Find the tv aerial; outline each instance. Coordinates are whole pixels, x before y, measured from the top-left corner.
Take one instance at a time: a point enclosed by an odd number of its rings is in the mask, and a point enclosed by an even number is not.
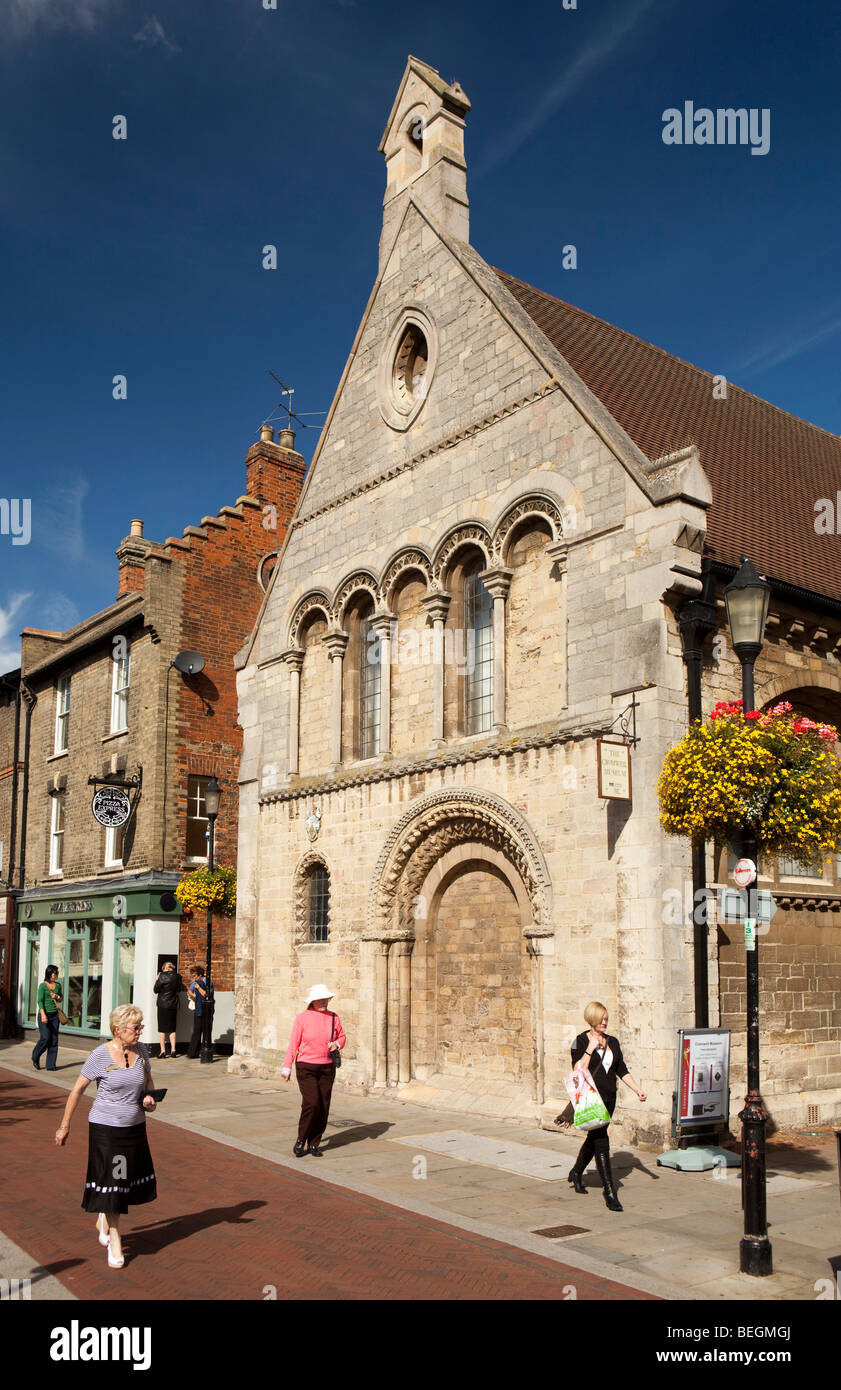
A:
[[[282,395],[288,398],[285,403],[282,399],[266,419],[261,424],[266,425],[272,424],[278,417],[276,412],[283,411],[286,415],[286,428],[291,430],[293,419],[304,429],[313,427],[291,409],[291,400],[295,389],[286,385],[272,370],[268,368],[268,373],[280,387]],[[324,416],[326,411],[303,412],[303,414]]]

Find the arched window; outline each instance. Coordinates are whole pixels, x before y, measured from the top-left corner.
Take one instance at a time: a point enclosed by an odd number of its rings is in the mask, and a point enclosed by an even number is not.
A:
[[[369,616],[362,620],[360,631],[360,663],[359,686],[360,690],[359,757],[363,759],[375,756],[380,752],[381,710],[381,676],[380,643]]]
[[[484,568],[483,560],[475,560],[464,574],[464,607],[466,666],[464,687],[465,693],[465,731],[468,735],[491,730],[493,715],[493,598],[478,575]]]
[[[326,868],[318,863],[311,870],[308,876],[307,911],[307,940],[311,943],[325,943],[329,938],[329,880]]]

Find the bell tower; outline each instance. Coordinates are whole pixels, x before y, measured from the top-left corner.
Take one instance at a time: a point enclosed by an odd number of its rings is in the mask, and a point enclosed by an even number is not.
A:
[[[417,200],[443,230],[464,242],[469,241],[469,211],[464,150],[465,117],[471,103],[458,83],[447,84],[433,68],[410,55],[379,149],[385,157],[387,174],[382,234],[380,240],[380,270],[389,255],[410,194]]]

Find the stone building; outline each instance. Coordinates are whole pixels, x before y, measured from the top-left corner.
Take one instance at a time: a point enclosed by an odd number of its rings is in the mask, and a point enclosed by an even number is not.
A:
[[[601,998],[649,1102],[623,1095],[624,1134],[656,1143],[669,1128],[677,1028],[693,1025],[693,936],[689,914],[673,911],[692,892],[689,847],[661,832],[655,787],[664,754],[687,728],[687,687],[678,614],[704,592],[716,602],[743,549],[774,579],[774,622],[756,676],[763,700],[803,688],[825,717],[838,708],[841,571],[815,563],[812,500],[839,468],[839,441],[731,387],[722,400],[711,376],[489,266],[470,245],[464,138],[469,99],[428,65],[410,58],[380,145],[387,171],[379,271],[253,634],[237,659],[243,744],[240,778],[235,1053],[230,1067],[269,1074],[280,1065],[292,1019],[312,982],[329,983],[349,1037],[342,1082],[448,1108],[552,1119],[565,1102],[562,1079],[586,1001]],[[837,1113],[841,1090],[837,1059],[841,1000],[841,884],[807,885],[784,867],[786,892],[764,953],[768,1102],[784,1119],[805,1119],[808,1104]],[[745,1027],[735,932],[711,920],[708,936],[712,1020]],[[632,800],[600,797],[596,743],[629,735]],[[737,693],[739,668],[725,643],[705,645],[704,700]],[[744,1083],[737,1048],[732,1096],[737,1111]],[[732,504],[737,489],[754,504],[749,523]]]
[[[241,744],[232,658],[252,626],[304,477],[304,462],[287,430],[277,445],[269,425],[246,455],[246,490],[235,503],[161,544],[146,539],[139,519],[119,547],[118,597],[111,606],[62,634],[28,629],[22,633],[21,679],[28,719],[23,818],[17,844],[15,878],[17,923],[16,1016],[25,1028],[36,1026],[36,987],[48,962],[59,966],[69,1020],[64,1035],[100,1036],[112,1007],[132,1001],[145,1010],[147,1041],[157,1042],[153,986],[161,962],[172,958],[183,974],[206,957],[206,918],[183,917],[173,891],[185,871],[207,862],[205,788],[214,771],[224,791],[216,826],[216,863],[235,864],[237,837],[236,778]],[[233,922],[216,916],[214,924],[213,977],[216,987],[215,1038],[230,1045],[233,1037]],[[120,786],[131,801],[131,816],[123,828],[106,828],[93,817],[92,798],[98,787]],[[173,664],[181,652],[201,654],[204,668],[191,673]],[[183,1008],[178,1031],[188,1037],[193,1019]]]

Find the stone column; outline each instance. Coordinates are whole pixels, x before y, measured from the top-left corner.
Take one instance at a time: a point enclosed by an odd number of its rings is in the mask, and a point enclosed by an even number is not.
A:
[[[332,711],[331,763],[338,766],[342,760],[342,720],[343,688],[343,660],[349,639],[348,634],[337,630],[328,633],[324,639],[332,665]]]
[[[408,1083],[411,1078],[411,957],[414,941],[410,939],[398,941],[394,947],[397,959],[399,999],[398,1052],[397,1079],[400,1085]]]
[[[534,1019],[536,1068],[535,1097],[538,1106],[542,1106],[545,1100],[545,1035],[544,968],[542,964],[542,956],[554,954],[554,937],[551,929],[535,926],[525,928],[526,950],[533,960],[532,981],[532,1003]]]
[[[293,648],[283,653],[282,658],[289,668],[290,689],[288,739],[288,770],[291,776],[297,775],[299,759],[300,717],[300,689],[301,673],[304,657],[304,650]]]
[[[374,944],[374,955],[375,969],[374,992],[375,1028],[374,1037],[374,1080],[376,1085],[386,1086],[388,1077],[387,1033],[388,1015],[388,959],[390,942],[377,940]]]
[[[391,730],[390,726],[391,704],[391,643],[392,625],[395,621],[394,616],[388,613],[382,613],[375,616],[371,621],[371,628],[377,633],[380,665],[380,754],[390,752],[391,748]]]
[[[513,571],[506,567],[500,565],[482,572],[479,577],[494,599],[493,620],[493,715],[492,726],[495,731],[501,731],[506,727],[505,708],[506,677],[505,672],[505,602],[509,592]]]
[[[566,594],[566,579],[568,564],[568,545],[566,541],[552,543],[546,546],[546,553],[552,561],[554,570],[561,582],[559,610],[560,616],[562,643],[561,687],[560,691],[561,705],[564,709],[569,704],[568,693],[567,627]]]
[[[444,632],[446,619],[452,595],[444,591],[437,590],[428,593],[422,601],[422,606],[433,626],[433,742],[442,742],[444,738],[445,655]]]

